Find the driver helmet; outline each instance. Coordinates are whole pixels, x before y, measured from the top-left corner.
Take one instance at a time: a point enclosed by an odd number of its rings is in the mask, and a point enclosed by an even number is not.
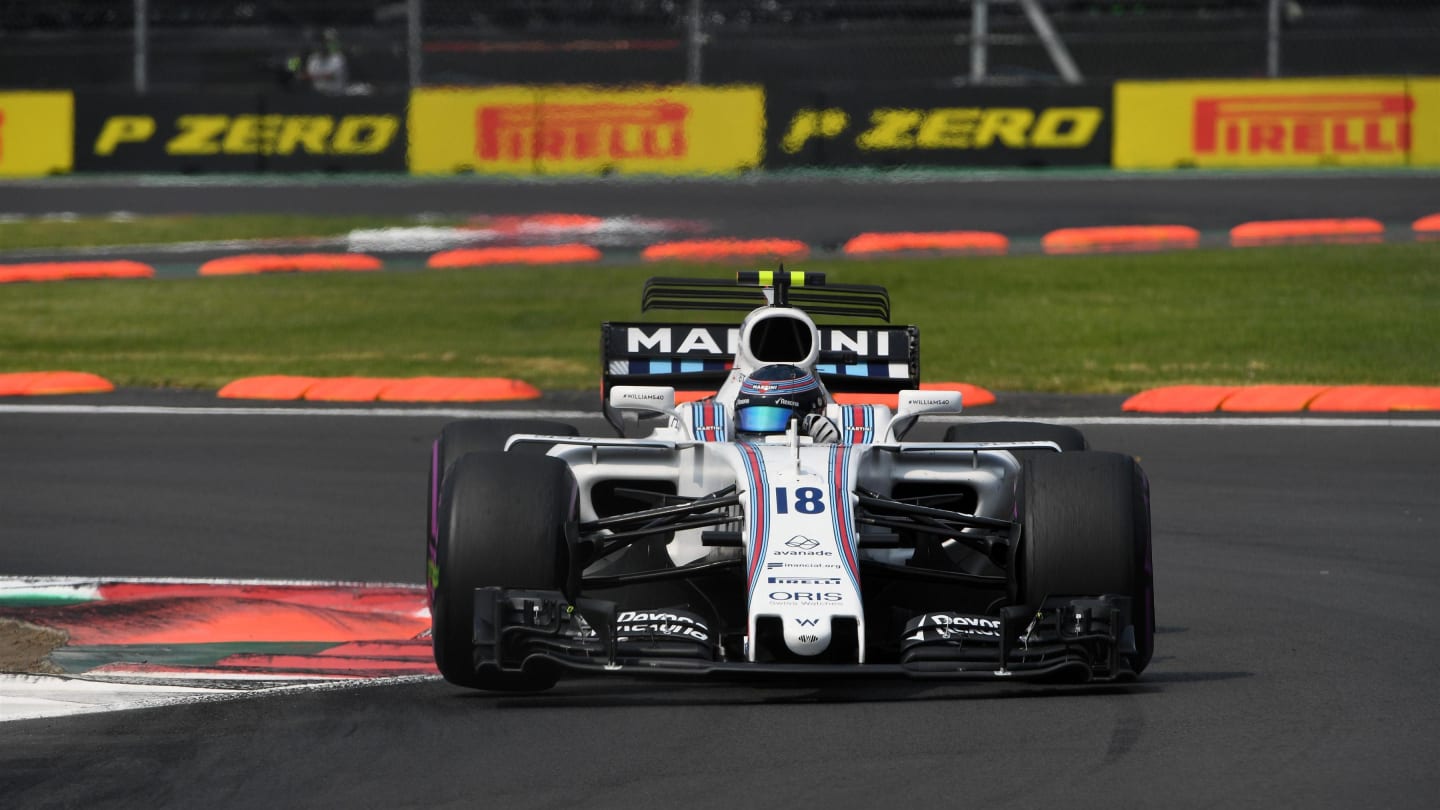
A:
[[[742,381],[739,395],[735,402],[736,427],[739,433],[760,434],[774,434],[786,431],[792,419],[802,419],[806,415],[823,411],[825,403],[818,381],[813,374],[797,366],[784,364],[765,365],[755,370]]]

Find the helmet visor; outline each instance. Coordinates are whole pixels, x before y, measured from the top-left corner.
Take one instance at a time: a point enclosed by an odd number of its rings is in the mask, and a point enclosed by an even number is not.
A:
[[[787,407],[764,405],[756,405],[740,409],[737,414],[737,428],[739,432],[754,433],[777,433],[785,431],[794,415],[793,410]]]

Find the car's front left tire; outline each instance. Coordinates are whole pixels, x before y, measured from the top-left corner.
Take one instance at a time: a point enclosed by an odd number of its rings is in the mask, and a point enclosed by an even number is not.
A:
[[[438,512],[438,537],[433,572],[432,631],[435,660],[442,675],[452,683],[473,688],[512,691],[535,691],[551,688],[559,676],[555,668],[536,661],[522,671],[475,670],[473,637],[475,589],[488,586],[561,591],[568,581],[570,560],[565,533],[566,522],[574,519],[577,502],[575,479],[565,462],[549,456],[488,451],[467,454],[456,461],[445,479]]]
[[[1153,652],[1154,614],[1148,479],[1132,457],[1120,453],[1087,451],[1036,455],[1023,465],[1017,487],[1017,507],[1022,537],[1010,556],[1016,601],[1034,610],[1048,597],[1116,595],[1130,598],[1135,651],[1126,656],[1129,668],[1137,675],[1148,665]]]

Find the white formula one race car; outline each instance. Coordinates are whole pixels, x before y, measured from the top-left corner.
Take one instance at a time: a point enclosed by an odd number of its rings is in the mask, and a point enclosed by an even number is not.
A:
[[[1148,483],[1132,456],[1090,450],[1073,427],[1030,422],[970,422],[951,425],[939,441],[904,441],[919,417],[960,412],[960,392],[919,389],[918,328],[889,326],[889,297],[881,286],[825,284],[822,273],[742,271],[738,280],[655,278],[646,283],[641,308],[748,311],[741,324],[607,323],[602,328],[604,413],[619,436],[584,438],[568,425],[537,420],[466,420],[449,424],[434,443],[431,462],[427,569],[436,663],[447,681],[479,689],[540,690],[567,674],[879,676],[1084,682],[1134,679],[1151,659],[1154,628]],[[817,326],[810,315],[881,319],[882,326]],[[836,394],[896,404],[839,404]]]

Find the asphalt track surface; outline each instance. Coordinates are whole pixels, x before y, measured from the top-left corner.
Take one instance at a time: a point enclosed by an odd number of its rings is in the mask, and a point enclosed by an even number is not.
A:
[[[1085,424],[1093,445],[1138,454],[1152,481],[1158,622],[1157,657],[1138,685],[1094,688],[922,683],[739,684],[623,680],[574,680],[540,696],[492,696],[432,681],[5,724],[0,752],[0,795],[10,807],[84,806],[607,807],[1081,807],[1432,807],[1440,789],[1440,708],[1430,681],[1440,661],[1440,500],[1440,420],[1409,427],[1219,424]],[[0,413],[0,484],[7,523],[0,568],[12,574],[256,577],[420,581],[427,443],[444,416],[365,416]]]
[[[431,681],[3,724],[0,730],[0,801],[5,807],[206,806],[729,808],[862,807],[1433,807],[1440,790],[1440,706],[1431,683],[1440,658],[1440,427],[1258,425],[1234,420],[1219,424],[1083,424],[1094,445],[1138,454],[1152,479],[1158,623],[1156,658],[1138,685],[1094,688],[918,683],[763,684],[578,680],[539,696],[491,696]],[[421,500],[429,439],[446,419],[438,416],[256,416],[0,412],[0,570],[7,574],[422,581]],[[786,236],[821,243],[870,229],[993,228],[1016,236],[1067,226],[1174,222],[1218,230],[1248,219],[1369,215],[1397,225],[1440,209],[1435,176],[1347,174],[1117,180],[1108,175],[954,180],[783,179],[736,183],[525,183],[376,181],[353,188],[319,181],[179,185],[120,179],[4,184],[0,208],[8,212],[359,211],[565,212],[708,218],[733,235]],[[1004,399],[988,412],[1118,416],[1116,400]],[[153,403],[149,395],[126,392],[84,403]],[[166,402],[215,405],[209,397],[165,397]]]
[[[271,213],[410,214],[421,212],[507,214],[557,212],[593,215],[699,219],[710,222],[716,234],[747,238],[793,238],[830,250],[862,231],[996,229],[1014,238],[1037,237],[1055,228],[1139,224],[1179,224],[1221,233],[1247,220],[1372,216],[1404,234],[1415,219],[1440,211],[1440,173],[1339,171],[1239,175],[1208,172],[1185,175],[1052,170],[1038,172],[795,174],[735,180],[714,179],[549,181],[508,182],[470,178],[269,178],[262,180],[211,178],[70,178],[0,184],[0,213]]]

